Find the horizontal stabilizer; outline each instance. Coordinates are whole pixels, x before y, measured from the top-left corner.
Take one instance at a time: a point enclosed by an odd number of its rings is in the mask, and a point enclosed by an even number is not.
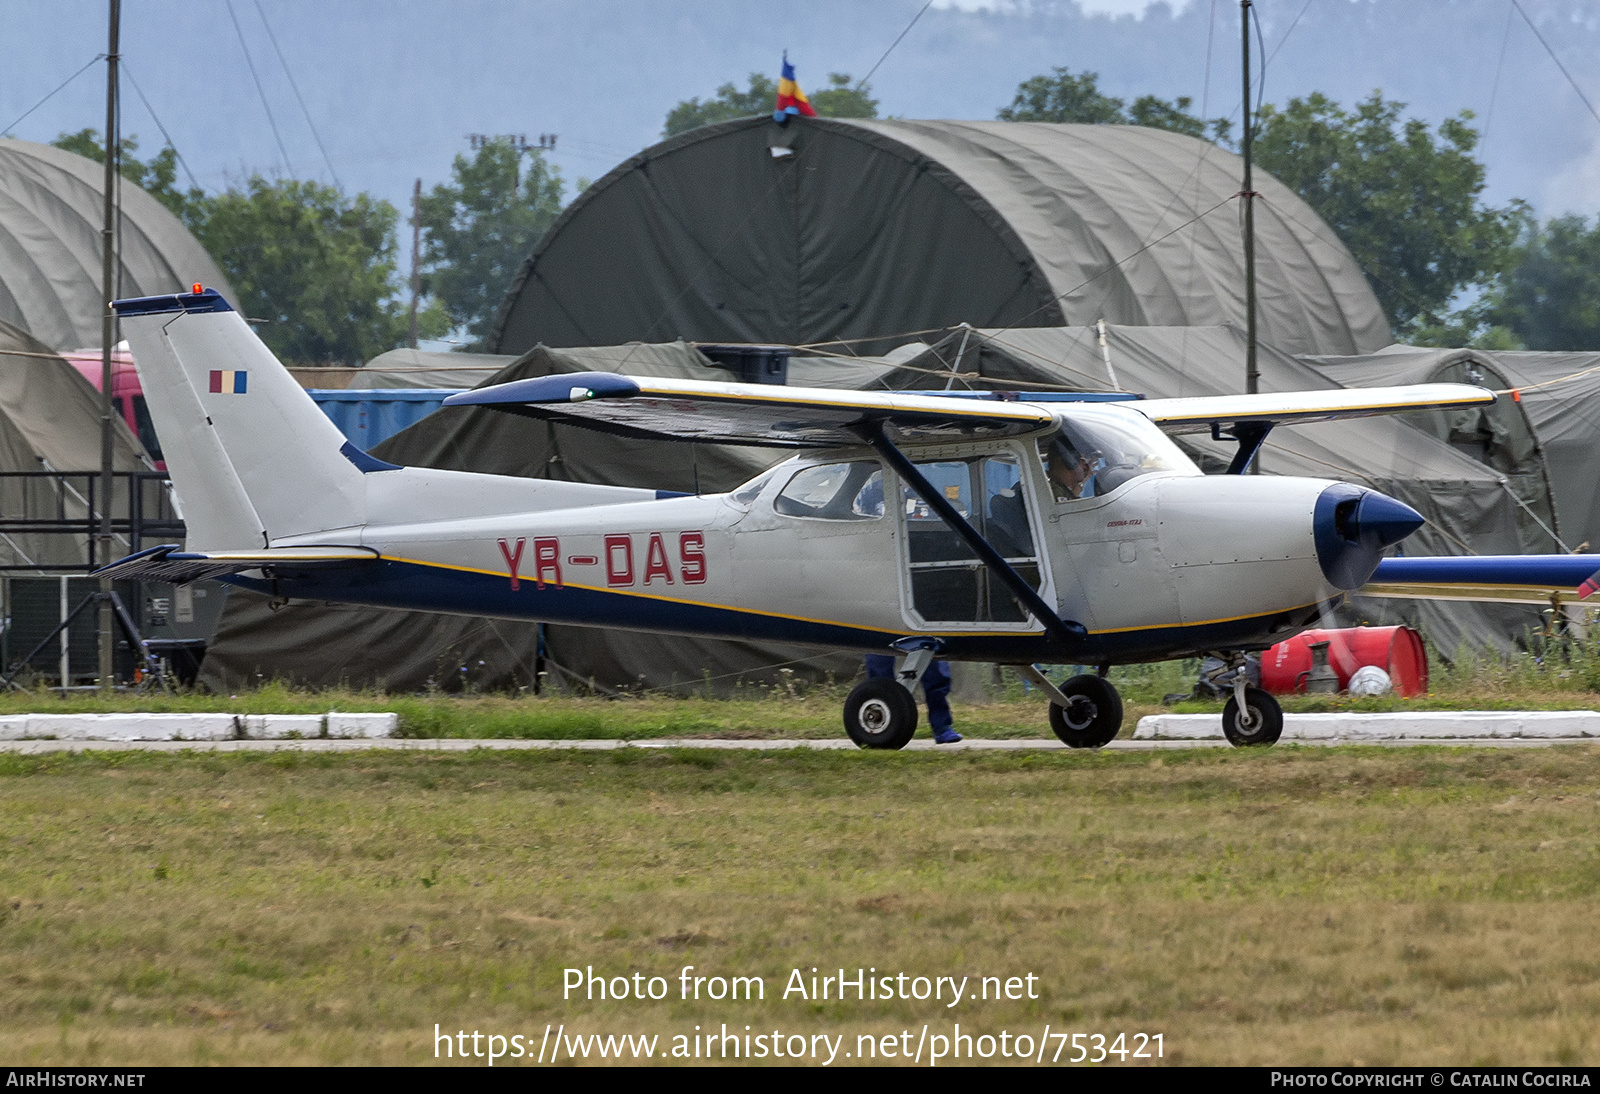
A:
[[[376,561],[381,556],[371,548],[335,546],[325,547],[291,547],[250,551],[197,553],[180,551],[176,545],[163,545],[134,554],[96,571],[94,576],[103,576],[115,579],[142,579],[181,584],[254,570],[271,571],[288,567],[297,570],[353,565]]]
[[[1133,401],[1125,404],[1149,417],[1166,432],[1177,434],[1209,431],[1240,424],[1288,425],[1494,403],[1496,395],[1487,389],[1462,384],[1422,384],[1381,388],[1361,388]]]
[[[1359,591],[1361,595],[1391,598],[1490,601],[1549,605],[1555,598],[1567,603],[1581,600],[1594,592],[1600,555],[1570,555],[1417,557],[1388,558],[1381,561],[1369,583]]]
[[[446,398],[445,407],[483,406],[630,436],[645,436],[699,442],[795,448],[834,447],[862,443],[858,429],[876,422],[887,425],[897,440],[913,443],[949,442],[1011,436],[1042,430],[1054,421],[1050,409],[1022,402],[983,402],[899,393],[882,393],[625,376],[612,373],[586,372],[536,377],[464,392]]]

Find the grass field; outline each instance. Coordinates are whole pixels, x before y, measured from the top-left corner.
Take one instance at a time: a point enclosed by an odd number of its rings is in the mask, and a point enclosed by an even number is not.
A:
[[[690,1034],[696,1025],[847,1037],[961,1026],[967,1032],[1161,1033],[1167,1063],[1594,1063],[1600,1060],[1600,955],[1592,941],[1600,879],[1600,747],[1527,750],[1291,748],[1246,752],[984,755],[663,752],[298,755],[0,755],[0,1019],[7,1063],[407,1063],[432,1061],[434,1028],[539,1036],[549,1022],[576,1032]],[[777,997],[794,967],[1038,978],[1038,1000],[820,1003]],[[674,996],[664,1003],[561,1000],[562,969],[593,965],[599,972],[668,977]],[[677,1001],[678,971],[689,963],[702,975],[762,975],[764,1002]]]
[[[401,695],[343,690],[303,691],[276,682],[238,695],[73,692],[65,695],[47,690],[0,693],[0,715],[26,712],[217,711],[236,713],[318,713],[330,710],[397,712],[402,736],[421,738],[816,738],[843,737],[840,710],[848,685],[824,686],[798,682],[786,686],[741,688],[733,698],[692,698],[650,692],[618,698],[439,694]],[[1600,657],[1575,647],[1569,659],[1543,662],[1531,656],[1477,659],[1461,656],[1452,664],[1435,663],[1431,693],[1427,697],[1358,699],[1341,696],[1286,696],[1281,700],[1287,712],[1494,709],[1593,709],[1600,705]],[[1008,671],[1006,681],[986,703],[953,703],[958,729],[980,738],[1049,737],[1044,699]],[[1194,665],[1174,663],[1113,668],[1111,677],[1123,694],[1126,712],[1124,734],[1130,736],[1139,717],[1160,712],[1221,712],[1221,702],[1183,702],[1163,707],[1162,696],[1193,687]]]

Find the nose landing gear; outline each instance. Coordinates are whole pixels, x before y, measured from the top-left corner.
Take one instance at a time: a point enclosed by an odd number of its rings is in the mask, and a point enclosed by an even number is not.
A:
[[[1264,746],[1273,744],[1280,738],[1283,727],[1283,713],[1276,699],[1266,691],[1251,685],[1244,655],[1238,652],[1220,655],[1224,664],[1207,679],[1218,690],[1231,687],[1232,695],[1225,704],[1222,716],[1222,729],[1227,740],[1236,747]]]

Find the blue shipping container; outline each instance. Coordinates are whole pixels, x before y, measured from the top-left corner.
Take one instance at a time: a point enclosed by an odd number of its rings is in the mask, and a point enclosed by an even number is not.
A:
[[[439,409],[444,399],[456,390],[409,389],[364,389],[350,390],[312,389],[307,392],[325,413],[353,444],[365,451]]]

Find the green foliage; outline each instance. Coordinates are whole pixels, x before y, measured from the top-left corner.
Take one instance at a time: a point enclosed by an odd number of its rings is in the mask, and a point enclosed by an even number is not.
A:
[[[1527,348],[1515,330],[1493,321],[1495,315],[1485,306],[1486,300],[1475,304],[1443,317],[1426,321],[1418,319],[1405,333],[1405,341],[1410,345],[1444,348],[1461,348],[1468,347],[1492,351],[1522,350]]]
[[[830,73],[828,77],[829,87],[808,95],[810,103],[820,116],[840,118],[877,118],[878,101],[870,97],[871,85],[864,85],[858,90],[852,88],[850,75],[842,73]]]
[[[541,236],[560,212],[564,185],[559,169],[549,164],[540,150],[519,148],[506,137],[484,141],[471,160],[458,154],[452,166],[452,183],[435,186],[420,202],[426,291],[434,297],[452,325],[469,331],[479,343],[487,336],[511,282]]]
[[[1122,99],[1104,95],[1098,88],[1098,73],[1088,71],[1075,76],[1066,67],[1055,67],[1052,74],[1035,76],[1021,83],[1011,105],[1000,110],[996,116],[1001,120],[1088,124],[1131,124],[1167,130],[1226,144],[1231,124],[1226,118],[1204,119],[1190,112],[1192,98],[1183,95],[1169,102],[1150,94],[1140,97],[1128,108]]]
[[[1583,216],[1569,215],[1552,219],[1542,226],[1528,226],[1515,252],[1512,264],[1485,311],[1492,320],[1509,328],[1528,348],[1536,350],[1600,350],[1600,219],[1591,227]]]
[[[777,83],[761,73],[752,72],[749,77],[749,88],[742,91],[730,82],[718,88],[714,97],[704,101],[694,98],[679,102],[667,115],[662,136],[668,138],[701,126],[743,117],[770,114],[776,106]],[[848,118],[877,118],[878,101],[870,97],[870,84],[854,90],[850,75],[830,72],[828,88],[807,95],[818,116]]]
[[[406,333],[406,318],[395,299],[396,211],[391,204],[362,193],[351,200],[337,189],[309,182],[252,178],[244,185],[210,197],[199,189],[179,190],[176,185],[177,152],[169,145],[147,162],[137,158],[137,136],[122,138],[119,148],[120,172],[182,219],[232,282],[247,315],[270,320],[258,330],[267,345],[292,364],[358,364],[400,343]],[[103,163],[105,150],[97,130],[61,134],[52,145]],[[451,325],[437,307],[418,317],[423,337],[442,335]]]
[[[1459,291],[1487,285],[1511,261],[1513,244],[1528,213],[1520,201],[1498,209],[1481,204],[1485,170],[1472,154],[1479,138],[1467,111],[1431,130],[1424,121],[1399,117],[1405,104],[1386,100],[1377,91],[1349,112],[1320,93],[1262,109],[1254,148],[1255,162],[1303,198],[1329,224],[1353,254],[1397,330],[1442,326],[1439,316]]]
[[[286,179],[269,181],[257,175],[244,184],[196,203],[189,216],[191,229],[229,278],[247,315],[268,319],[257,331],[272,350],[290,363],[355,365],[399,344],[406,334],[405,317],[394,295],[397,211],[390,203],[363,193],[349,199],[341,190],[309,181]]]
[[[137,158],[138,138],[134,135],[119,140],[119,169],[122,176],[150,194],[181,219],[187,219],[194,204],[204,197],[199,190],[180,191],[175,184],[178,163],[176,150],[169,144],[147,163]],[[104,141],[97,130],[86,128],[74,133],[63,133],[51,142],[53,146],[98,162],[104,164]]]

